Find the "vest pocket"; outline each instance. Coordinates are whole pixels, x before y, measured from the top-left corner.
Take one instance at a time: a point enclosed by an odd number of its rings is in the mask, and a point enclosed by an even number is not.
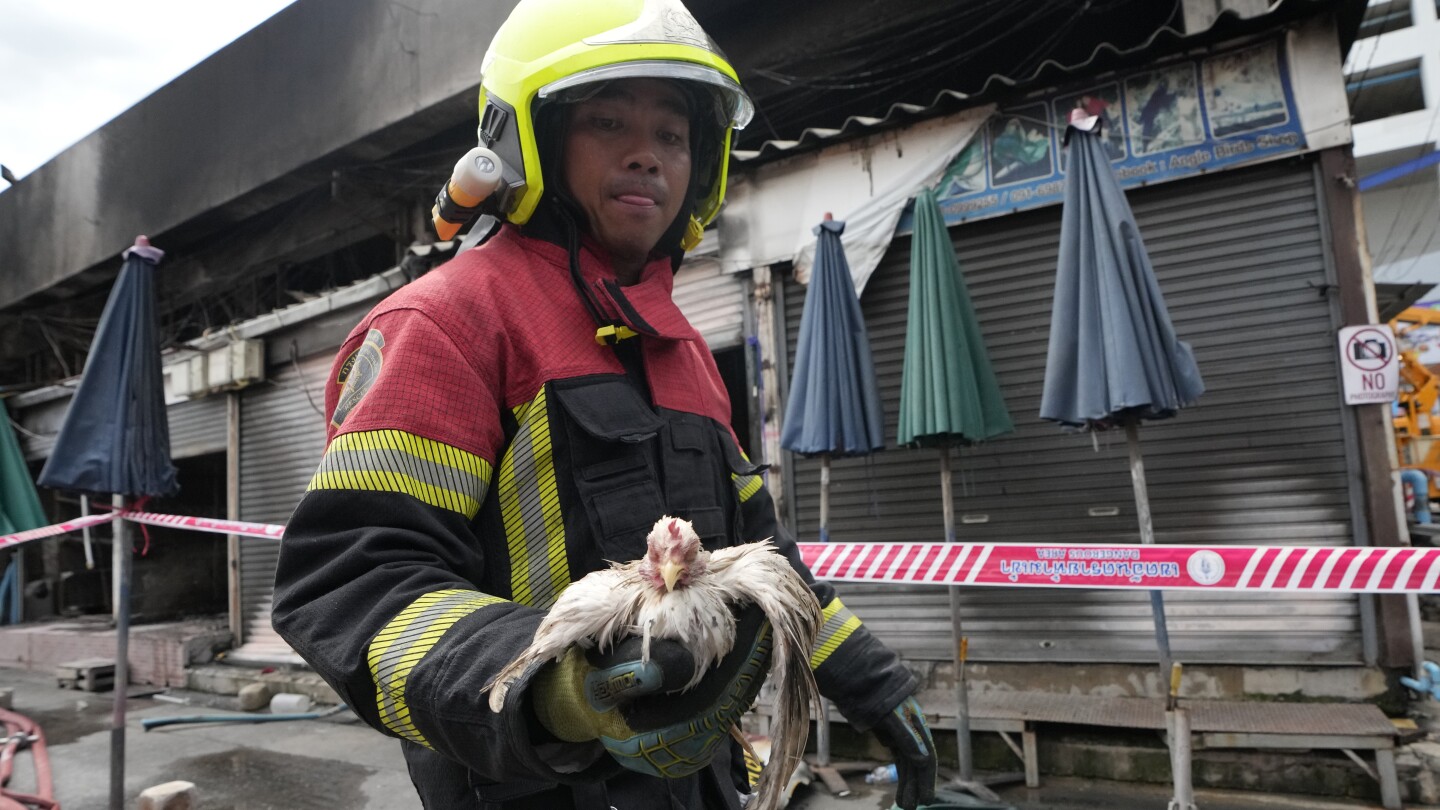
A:
[[[646,534],[666,510],[650,455],[663,422],[625,380],[588,378],[555,382],[552,389],[566,416],[566,438],[572,462],[574,485],[603,558],[623,563],[644,555]]]

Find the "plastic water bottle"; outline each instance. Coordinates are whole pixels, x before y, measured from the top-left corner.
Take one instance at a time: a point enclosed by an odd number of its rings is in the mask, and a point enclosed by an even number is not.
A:
[[[897,765],[891,764],[878,767],[864,777],[867,784],[887,784],[896,782],[898,779]]]

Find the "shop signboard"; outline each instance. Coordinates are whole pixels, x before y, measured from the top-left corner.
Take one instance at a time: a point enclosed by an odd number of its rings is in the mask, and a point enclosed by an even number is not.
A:
[[[1131,188],[1306,151],[1305,135],[1296,108],[1287,62],[1279,42],[1272,41],[1238,50],[1189,59],[1067,89],[999,110],[952,163],[939,184],[939,203],[948,225],[1059,203],[1063,197],[1066,169],[1062,139],[1070,111],[1079,105],[1100,118],[1108,154],[1122,187]],[[902,233],[910,230],[909,212],[898,226]]]

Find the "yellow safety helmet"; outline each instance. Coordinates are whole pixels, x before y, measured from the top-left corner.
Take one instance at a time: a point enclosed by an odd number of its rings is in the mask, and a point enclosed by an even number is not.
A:
[[[505,175],[495,202],[502,217],[517,225],[528,222],[544,192],[544,178],[534,125],[536,112],[544,103],[564,98],[583,85],[639,77],[679,80],[694,89],[703,89],[714,104],[716,116],[714,131],[710,146],[694,176],[699,185],[691,191],[695,204],[688,230],[692,241],[698,241],[699,230],[717,215],[724,197],[731,132],[748,124],[754,109],[726,58],[679,0],[521,0],[496,34],[484,58],[480,99],[480,140],[502,158]]]

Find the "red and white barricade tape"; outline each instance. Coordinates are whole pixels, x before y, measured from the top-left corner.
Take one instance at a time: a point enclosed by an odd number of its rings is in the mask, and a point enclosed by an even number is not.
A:
[[[143,524],[222,534],[233,534],[245,536],[278,539],[282,537],[285,527],[280,525],[142,512],[128,511],[122,513],[126,519]]]
[[[113,519],[113,515],[109,513],[102,513],[74,519],[57,524],[37,528],[6,535],[0,535],[0,549],[71,532],[108,522]]]
[[[1387,593],[1434,593],[1440,580],[1440,548],[1398,547],[1313,547],[1078,545],[939,543],[801,543],[800,555],[817,579],[859,583],[1024,587],[1295,592],[1308,591]],[[137,523],[213,533],[280,539],[285,529],[281,525],[130,511],[118,514]],[[0,549],[73,531],[114,520],[117,513],[104,513],[0,537]]]
[[[118,515],[137,523],[206,532],[278,539],[283,535],[284,526],[279,525],[173,515],[125,510]],[[110,511],[8,535],[0,535],[0,549],[76,531],[112,521],[117,518],[117,513]]]
[[[1322,547],[1128,546],[926,543],[834,543],[800,545],[801,555],[817,579],[843,582],[1024,587],[1071,587],[1101,589],[1266,591],[1273,592],[1314,591],[1386,593],[1435,592],[1440,575],[1440,548],[1392,547]]]

